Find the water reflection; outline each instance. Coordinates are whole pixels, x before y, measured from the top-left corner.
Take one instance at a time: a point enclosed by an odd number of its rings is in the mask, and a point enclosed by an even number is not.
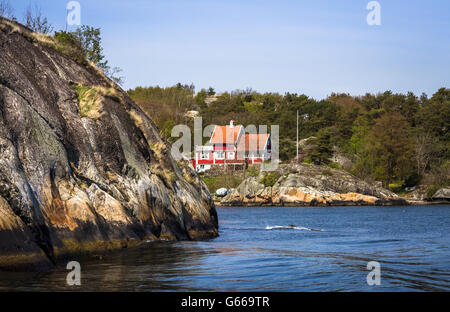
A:
[[[51,272],[40,273],[0,272],[0,290],[70,291],[297,291],[450,291],[450,251],[448,247],[450,222],[450,207],[404,207],[400,209],[380,207],[369,208],[350,207],[317,209],[271,208],[218,209],[221,222],[220,237],[214,240],[201,242],[153,242],[106,255],[101,259],[72,259],[81,262],[82,274],[82,286],[73,288],[66,285],[67,270],[62,266]],[[381,263],[382,284],[378,287],[367,286],[367,262],[376,260]],[[293,223],[310,228],[322,228],[325,232],[277,230],[265,230],[268,225]],[[440,224],[440,226],[423,226],[423,224]]]
[[[47,291],[45,290],[68,291],[128,291],[151,290],[171,290],[188,289],[188,279],[179,279],[180,275],[186,277],[198,275],[196,268],[206,253],[214,253],[214,250],[207,251],[192,244],[187,248],[183,248],[180,243],[160,242],[153,242],[143,244],[137,247],[108,254],[96,259],[86,257],[73,259],[81,263],[82,283],[80,287],[67,286],[66,281],[67,271],[64,266],[58,267],[55,271],[41,273],[31,272],[0,272],[0,291],[16,290],[17,291],[30,290]]]

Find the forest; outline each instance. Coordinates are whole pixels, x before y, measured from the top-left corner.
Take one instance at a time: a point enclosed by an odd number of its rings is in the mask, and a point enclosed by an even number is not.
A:
[[[449,184],[450,170],[450,88],[441,88],[430,97],[425,94],[416,95],[411,92],[401,94],[388,91],[383,93],[354,96],[347,94],[333,94],[322,100],[317,100],[303,94],[259,93],[251,89],[239,90],[217,94],[212,87],[195,92],[195,85],[179,84],[168,88],[155,87],[138,87],[127,92],[131,97],[146,113],[150,115],[168,141],[173,141],[171,130],[174,125],[181,124],[192,125],[192,119],[185,114],[189,111],[198,111],[203,120],[203,125],[214,124],[223,125],[234,119],[236,124],[249,125],[280,125],[280,159],[285,162],[296,161],[344,169],[369,182],[381,181],[386,188],[396,191],[422,184],[427,185],[430,194],[440,188]],[[297,110],[299,114],[299,138],[303,141],[298,159],[296,159],[296,138]],[[349,165],[344,166],[332,161],[332,156],[337,154],[349,160]]]

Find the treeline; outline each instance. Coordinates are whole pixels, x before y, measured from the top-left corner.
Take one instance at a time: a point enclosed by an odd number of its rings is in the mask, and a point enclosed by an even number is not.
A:
[[[193,110],[197,110],[198,108],[195,98],[195,87],[192,85],[183,85],[179,83],[175,86],[166,88],[154,87],[145,88],[139,87],[133,90],[128,91],[129,96],[144,110],[147,115],[151,117],[164,136],[169,141],[174,141],[171,137],[171,131],[174,126],[178,124],[187,124],[192,127],[193,123],[192,120],[186,116],[186,112]]]
[[[271,125],[275,124],[280,126],[280,158],[284,161],[293,161],[296,155],[296,132],[297,110],[300,116],[299,131],[300,139],[310,138],[307,149],[302,149],[299,161],[332,166],[339,166],[330,160],[335,151],[351,160],[351,166],[345,169],[366,180],[381,181],[386,187],[396,185],[400,187],[414,186],[423,183],[430,186],[430,192],[439,187],[449,184],[450,168],[450,88],[440,88],[431,98],[424,94],[417,96],[413,93],[399,94],[388,91],[378,94],[367,94],[363,96],[351,96],[347,94],[333,94],[327,98],[319,101],[305,95],[269,93],[261,94],[250,89],[227,92],[217,95],[212,88],[194,94],[194,86],[178,84],[177,86],[166,88],[155,87],[145,88],[140,87],[129,91],[130,96],[152,117],[168,139],[170,139],[170,129],[176,124],[190,122],[185,113],[190,110],[198,110],[203,119],[203,125],[214,124],[228,124],[231,119],[242,125]]]

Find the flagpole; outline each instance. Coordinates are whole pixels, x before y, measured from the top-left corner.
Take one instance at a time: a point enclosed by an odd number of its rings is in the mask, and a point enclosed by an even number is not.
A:
[[[296,149],[297,157],[296,161],[298,164],[299,156],[299,120],[298,109],[297,111],[297,131],[296,136],[297,134],[297,140]]]

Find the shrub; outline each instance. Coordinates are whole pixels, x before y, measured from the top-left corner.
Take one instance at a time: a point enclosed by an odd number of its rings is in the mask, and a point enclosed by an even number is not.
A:
[[[333,162],[331,162],[327,165],[331,168],[336,169],[341,169],[341,165],[339,163]]]
[[[308,164],[313,164],[313,162],[311,158],[309,157],[307,158],[303,161],[303,163]]]
[[[440,186],[438,185],[429,185],[427,188],[426,192],[427,198],[431,198],[440,188]]]
[[[402,183],[391,183],[393,184],[389,184],[389,190],[390,190],[395,193],[398,193],[402,192],[403,188],[403,187]]]
[[[273,187],[280,177],[280,174],[277,172],[272,172],[265,175],[264,176],[259,182],[263,184],[266,187]]]
[[[87,54],[85,50],[83,50],[81,43],[72,33],[64,31],[55,32],[54,38],[55,40],[55,44],[54,48],[59,52],[66,55],[76,62],[80,64],[87,65]]]
[[[247,170],[246,175],[252,177],[257,177],[259,174],[259,170],[257,170],[255,166],[249,166]]]
[[[213,194],[218,189],[223,187],[229,189],[238,187],[242,181],[240,178],[232,174],[225,174],[223,175],[216,176],[210,177],[202,177],[203,180],[206,185],[211,193]]]

